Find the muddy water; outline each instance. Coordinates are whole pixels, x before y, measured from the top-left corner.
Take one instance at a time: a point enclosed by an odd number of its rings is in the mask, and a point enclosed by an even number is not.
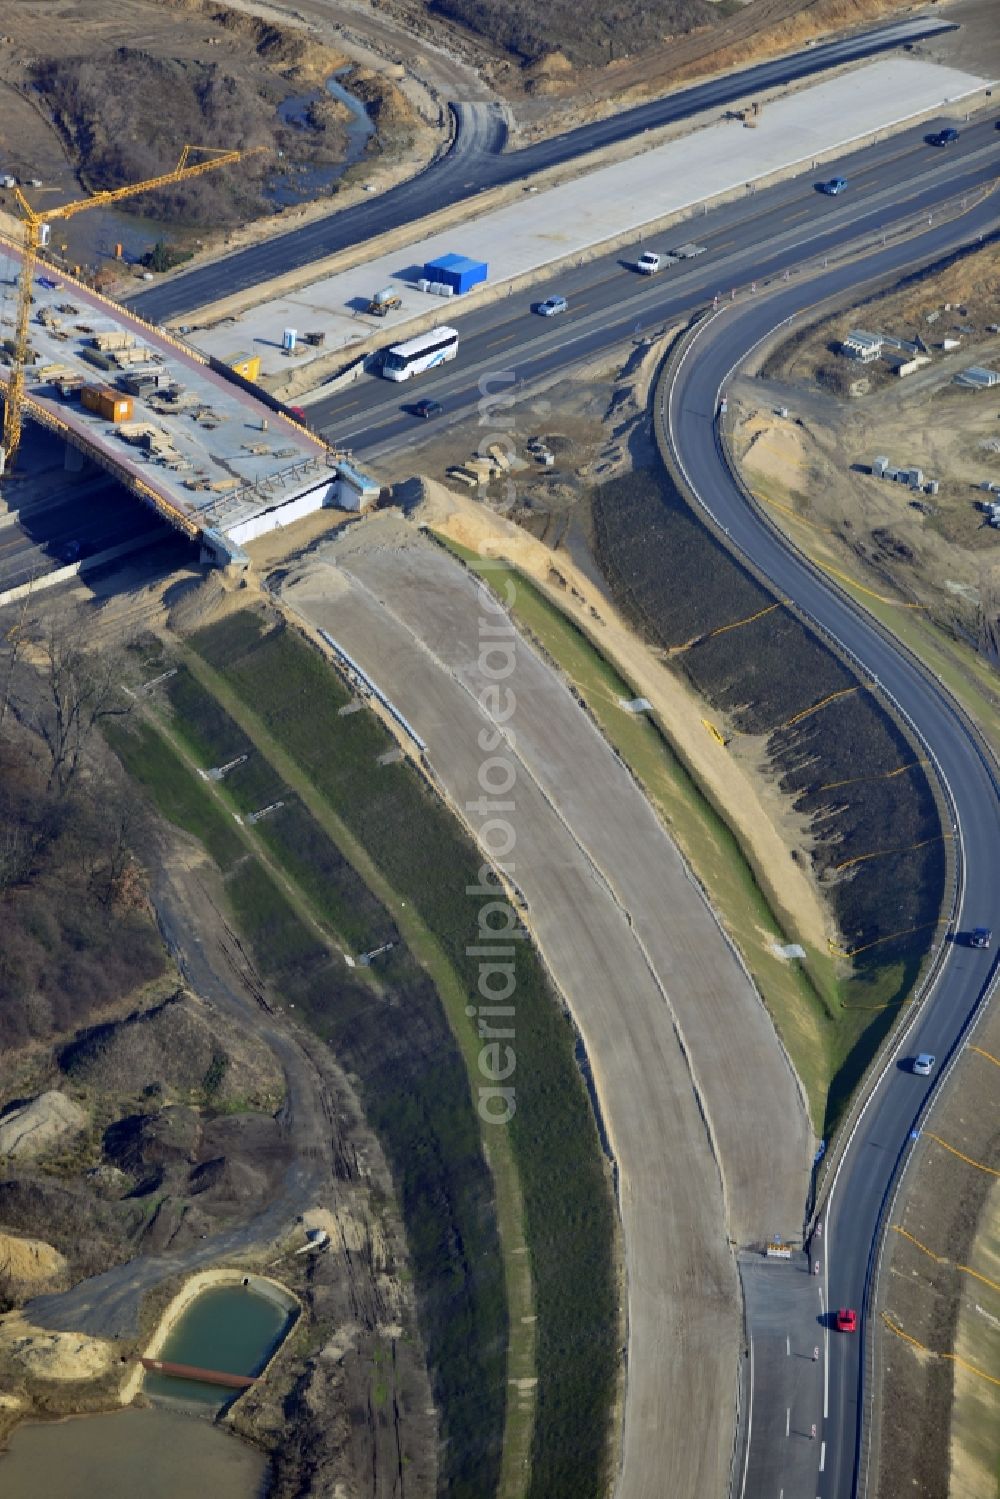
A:
[[[351,118],[345,124],[347,140],[345,155],[340,162],[309,168],[301,168],[295,175],[277,178],[269,185],[268,196],[275,202],[287,206],[306,201],[327,191],[354,164],[361,159],[374,132],[374,126],[363,103],[347,91],[339,80],[339,73],[326,80],[326,92],[350,109]],[[307,129],[308,106],[322,95],[311,93],[286,99],[277,109],[284,123]]]
[[[54,228],[53,241],[66,243],[70,262],[96,267],[113,255],[115,245],[121,243],[126,261],[137,260],[160,239],[197,245],[197,230],[154,219],[143,219],[124,211],[104,209],[88,212]],[[362,158],[375,128],[362,102],[346,91],[336,74],[325,82],[326,91],[348,107],[352,118],[345,123],[347,142],[345,156],[340,162],[304,168],[290,175],[276,174],[266,193],[275,204],[286,206],[303,203],[326,193],[348,168]],[[305,128],[305,116],[309,103],[323,95],[319,92],[286,98],[276,109],[283,122]],[[76,183],[67,182],[58,201],[82,196]]]
[[[73,1499],[99,1495],[103,1499],[175,1499],[187,1495],[206,1494],[215,1499],[259,1499],[267,1489],[267,1461],[261,1453],[212,1422],[167,1409],[125,1411],[57,1423],[27,1424],[14,1430],[8,1453],[0,1458],[0,1491],[6,1499]]]

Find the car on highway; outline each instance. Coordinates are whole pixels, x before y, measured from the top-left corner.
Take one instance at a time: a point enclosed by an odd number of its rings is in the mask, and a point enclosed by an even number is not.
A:
[[[635,268],[640,274],[649,275],[656,274],[661,268],[664,259],[658,252],[646,251],[640,255],[635,264]]]
[[[443,404],[433,399],[424,399],[414,404],[411,409],[414,416],[427,420],[440,416],[444,410]]]
[[[960,138],[959,130],[949,127],[927,136],[927,143],[936,147],[946,147],[957,142]]]
[[[561,296],[552,296],[537,304],[535,310],[541,315],[546,317],[569,311],[567,298]]]
[[[983,926],[975,927],[969,937],[969,945],[975,948],[982,949],[988,949],[991,947],[992,937],[991,929]]]
[[[49,277],[45,276],[37,276],[37,284],[42,287],[51,290],[57,289],[58,284],[56,281]]]
[[[818,184],[818,190],[826,195],[835,196],[841,194],[848,186],[847,179],[838,176]]]
[[[59,560],[66,564],[77,561],[81,555],[81,542],[74,540],[65,543],[59,547],[58,552]]]
[[[912,1070],[914,1074],[922,1076],[929,1076],[933,1069],[936,1059],[934,1055],[922,1052],[916,1056],[912,1064]]]
[[[842,1308],[835,1313],[835,1325],[837,1331],[845,1333],[854,1333],[857,1329],[857,1314],[854,1309]]]

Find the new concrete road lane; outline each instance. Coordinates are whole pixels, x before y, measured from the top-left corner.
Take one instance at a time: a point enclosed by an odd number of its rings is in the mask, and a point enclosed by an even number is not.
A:
[[[670,423],[677,451],[693,490],[716,522],[783,596],[790,597],[828,634],[836,638],[861,665],[875,693],[890,698],[917,729],[940,774],[953,810],[955,839],[964,877],[954,933],[949,935],[944,966],[925,1003],[902,1026],[882,1074],[848,1146],[835,1186],[823,1209],[824,1232],[809,1248],[820,1265],[826,1317],[819,1316],[814,1296],[801,1292],[787,1331],[799,1345],[821,1339],[824,1390],[816,1440],[810,1447],[815,1484],[801,1491],[833,1499],[854,1494],[863,1419],[862,1357],[869,1282],[882,1211],[933,1089],[956,1052],[978,1004],[996,977],[995,953],[969,948],[966,934],[977,924],[1000,929],[1000,795],[995,769],[944,691],[864,614],[803,561],[747,502],[724,464],[714,432],[719,396],[734,366],[769,330],[823,298],[854,290],[904,266],[926,263],[960,242],[997,228],[998,208],[991,199],[958,223],[932,226],[916,238],[830,272],[812,282],[724,311],[700,332],[680,368],[670,396]],[[756,1383],[746,1495],[771,1499],[776,1475],[771,1436],[777,1419],[774,1382]],[[855,1307],[862,1321],[857,1334],[836,1333],[828,1323],[836,1307]],[[923,1049],[939,1059],[934,1077],[914,1076],[910,1058]],[[802,1452],[792,1444],[777,1476],[793,1477]],[[784,1271],[801,1285],[815,1279],[800,1267]]]
[[[453,147],[418,175],[377,197],[181,276],[160,287],[140,292],[130,301],[134,309],[152,322],[160,322],[379,236],[489,188],[501,186],[698,113],[892,49],[937,32],[954,29],[951,23],[932,17],[907,19],[812,48],[671,94],[514,152],[504,153],[507,125],[496,105],[454,104],[455,130]]]
[[[651,331],[720,295],[795,267],[802,259],[836,254],[846,242],[891,226],[895,219],[923,212],[934,214],[942,201],[973,193],[995,177],[1000,166],[1000,140],[991,119],[965,128],[952,156],[925,144],[927,125],[823,167],[825,177],[838,170],[849,179],[849,192],[834,199],[816,193],[813,176],[801,176],[693,219],[664,238],[665,243],[695,238],[707,253],[648,279],[628,268],[631,251],[620,252],[558,276],[529,295],[520,293],[459,318],[461,341],[457,362],[402,386],[370,376],[309,407],[309,422],[332,442],[368,455],[414,440],[419,432],[408,409],[417,398],[430,396],[442,402],[449,416],[476,408],[479,379],[484,373],[511,368],[526,385],[643,331]],[[542,320],[531,308],[551,290],[568,297],[569,314]]]

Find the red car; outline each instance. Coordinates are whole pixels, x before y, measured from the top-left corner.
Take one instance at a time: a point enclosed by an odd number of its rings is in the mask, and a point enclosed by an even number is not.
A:
[[[847,1333],[854,1333],[857,1329],[857,1312],[852,1309],[840,1309],[836,1312],[835,1323],[837,1331]]]

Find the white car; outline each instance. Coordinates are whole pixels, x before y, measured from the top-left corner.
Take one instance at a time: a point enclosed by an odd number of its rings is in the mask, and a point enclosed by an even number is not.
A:
[[[660,254],[650,251],[645,251],[636,262],[636,269],[640,274],[653,275],[661,269],[663,258]]]
[[[933,1055],[926,1053],[919,1053],[913,1062],[912,1067],[914,1074],[922,1076],[929,1076],[933,1069],[936,1059]]]
[[[537,312],[546,317],[569,311],[567,298],[561,296],[551,296],[537,305]]]

